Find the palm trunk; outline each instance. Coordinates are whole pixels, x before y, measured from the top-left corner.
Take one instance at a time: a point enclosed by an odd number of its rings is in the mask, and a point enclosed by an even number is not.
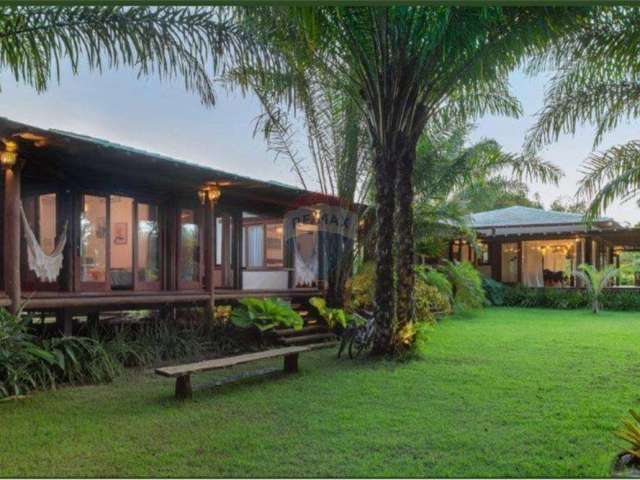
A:
[[[415,281],[414,263],[415,257],[414,229],[413,194],[412,177],[416,154],[415,145],[410,143],[403,154],[398,158],[395,194],[396,198],[396,208],[397,262],[396,270],[397,274],[396,290],[397,306],[397,330],[414,320],[414,301],[413,296]]]
[[[372,355],[383,355],[393,352],[392,338],[395,312],[393,269],[394,210],[395,198],[394,191],[395,185],[396,169],[393,156],[387,151],[375,149],[374,161],[376,192],[377,234],[376,241],[376,252],[377,262],[376,267],[375,304],[376,332],[372,351]]]

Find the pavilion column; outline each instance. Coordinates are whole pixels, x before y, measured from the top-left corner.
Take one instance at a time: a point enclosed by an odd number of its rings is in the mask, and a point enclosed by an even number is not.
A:
[[[227,213],[222,216],[222,230],[221,249],[222,285],[226,288],[231,288],[232,286],[231,279],[232,281],[231,256],[231,247],[230,243],[231,229],[231,224],[230,217]]]
[[[207,315],[209,320],[212,321],[215,309],[215,292],[214,283],[215,260],[214,251],[215,207],[214,203],[210,201],[206,201],[204,206],[205,222],[204,248],[205,276],[205,288],[209,296],[207,304]]]
[[[21,233],[20,214],[21,180],[21,165],[18,163],[11,167],[5,167],[4,172],[4,246],[3,252],[4,262],[4,282],[5,290],[11,302],[10,308],[10,312],[15,314],[19,311],[21,299],[21,287],[20,270],[21,264],[20,253],[20,237]]]

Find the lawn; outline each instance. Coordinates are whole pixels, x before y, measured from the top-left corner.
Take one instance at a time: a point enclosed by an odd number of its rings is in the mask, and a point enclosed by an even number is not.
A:
[[[110,385],[67,388],[0,403],[0,476],[329,476],[482,476],[607,476],[613,456],[622,444],[612,434],[630,407],[639,407],[640,343],[640,318],[639,314],[605,312],[598,316],[583,311],[489,309],[473,317],[445,319],[435,329],[424,360],[400,364],[381,362],[337,360],[331,351],[302,355],[300,375],[259,380],[196,391],[192,402],[178,403],[172,399],[173,382],[145,372],[132,372]],[[219,374],[194,376],[194,384],[206,382]]]

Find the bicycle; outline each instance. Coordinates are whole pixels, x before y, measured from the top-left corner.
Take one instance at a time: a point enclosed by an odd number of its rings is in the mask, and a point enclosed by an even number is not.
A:
[[[357,314],[353,314],[352,324],[343,332],[337,358],[340,358],[346,348],[350,359],[358,358],[364,350],[369,350],[372,346],[375,333],[375,317],[367,311],[367,317]]]

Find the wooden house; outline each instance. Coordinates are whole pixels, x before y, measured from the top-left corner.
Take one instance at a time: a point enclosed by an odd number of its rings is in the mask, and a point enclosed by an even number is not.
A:
[[[318,201],[318,195],[279,183],[252,179],[97,139],[62,131],[42,129],[0,118],[0,146],[3,171],[2,192],[2,256],[0,305],[15,312],[20,308],[66,316],[78,313],[94,313],[102,310],[156,308],[164,306],[205,305],[211,307],[215,301],[252,296],[307,297],[321,293],[322,278],[314,278],[301,284],[296,279],[295,268],[283,237],[283,217],[287,211]],[[307,228],[301,235],[299,244],[308,249],[314,249],[314,230]],[[29,246],[30,233],[40,250],[35,253],[54,265],[40,265]],[[48,279],[46,268],[54,271]],[[62,261],[56,269],[55,257]]]

